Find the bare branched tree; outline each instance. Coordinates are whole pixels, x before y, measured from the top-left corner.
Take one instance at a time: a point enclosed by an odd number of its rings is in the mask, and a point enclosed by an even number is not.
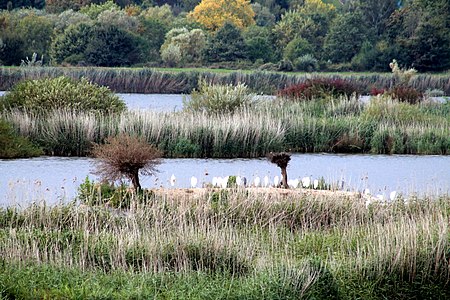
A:
[[[291,154],[284,152],[274,153],[270,152],[272,153],[269,153],[268,158],[271,162],[277,165],[281,170],[282,181],[281,183],[284,188],[289,188],[288,184],[287,175],[287,167],[289,162],[291,158]]]
[[[130,180],[135,190],[141,189],[139,178],[139,173],[143,175],[154,175],[157,171],[156,166],[160,163],[161,153],[158,149],[141,138],[133,137],[122,133],[121,135],[107,139],[105,144],[95,144],[93,150],[93,156],[97,158],[95,163],[96,167],[96,174],[100,176],[105,180],[113,182],[121,179],[125,177]]]

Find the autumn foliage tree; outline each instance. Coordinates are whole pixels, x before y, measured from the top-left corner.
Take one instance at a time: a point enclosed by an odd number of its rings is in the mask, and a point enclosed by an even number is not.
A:
[[[255,24],[254,18],[255,14],[249,0],[202,0],[189,15],[189,16],[209,30],[215,31],[220,28],[226,23],[231,23],[240,28],[243,28]]]
[[[107,139],[106,144],[98,144],[93,147],[93,156],[97,158],[96,164],[96,174],[102,177],[102,179],[112,182],[120,180],[124,177],[130,180],[133,186],[136,191],[141,189],[139,177],[139,173],[143,175],[154,175],[156,171],[156,166],[160,163],[161,153],[157,148],[147,143],[144,139],[130,136],[122,133],[121,135]]]

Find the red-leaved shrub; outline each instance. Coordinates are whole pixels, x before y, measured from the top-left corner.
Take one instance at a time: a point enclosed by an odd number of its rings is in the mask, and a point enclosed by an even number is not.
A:
[[[377,96],[385,93],[386,91],[385,89],[381,88],[372,87],[370,91],[370,95],[373,96]]]
[[[342,79],[324,78],[316,78],[297,84],[290,86],[278,91],[278,95],[282,97],[293,99],[311,100],[311,99],[327,97],[328,96],[345,96],[349,97],[353,94],[359,94],[358,90],[355,85],[348,81]]]

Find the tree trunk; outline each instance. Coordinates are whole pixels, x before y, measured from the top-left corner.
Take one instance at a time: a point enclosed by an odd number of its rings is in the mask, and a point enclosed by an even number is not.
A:
[[[281,168],[282,180],[282,186],[287,189],[288,188],[289,188],[287,181],[287,168]]]
[[[139,172],[140,171],[136,170],[131,173],[130,174],[130,178],[133,186],[136,192],[139,190],[141,190],[141,187],[139,179]]]

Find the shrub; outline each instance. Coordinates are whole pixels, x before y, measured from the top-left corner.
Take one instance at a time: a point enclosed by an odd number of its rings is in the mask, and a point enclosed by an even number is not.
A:
[[[100,145],[95,145],[92,154],[99,160],[95,162],[96,166],[96,174],[100,175],[104,180],[112,182],[119,180],[125,177],[131,181],[135,191],[141,190],[139,178],[139,173],[146,175],[152,175],[157,172],[156,167],[160,162],[161,153],[157,148],[149,144],[141,138],[132,137],[128,135],[123,134],[118,136],[107,139],[106,144]]]
[[[392,98],[401,102],[406,102],[411,104],[415,104],[420,102],[421,101],[423,97],[423,93],[422,93],[414,88],[402,85],[400,85],[390,89],[387,93],[387,95],[391,96]]]
[[[27,157],[38,156],[42,154],[42,150],[36,147],[26,138],[17,135],[10,124],[0,118],[0,158],[10,158]]]
[[[358,94],[358,89],[351,83],[342,79],[322,78],[315,78],[317,79],[308,80],[302,83],[293,85],[279,91],[278,90],[278,95],[282,97],[294,99],[311,100],[311,99],[328,97],[329,96],[335,97],[344,96],[349,97],[354,94]]]
[[[283,59],[278,64],[278,71],[290,72],[293,71],[293,65],[291,61]]]
[[[307,54],[296,59],[294,62],[295,69],[299,71],[304,71],[311,72],[316,71],[319,69],[319,65],[318,60],[311,55]]]
[[[372,96],[376,96],[384,94],[386,92],[385,89],[380,88],[372,87],[370,91],[370,95]]]
[[[144,202],[152,196],[152,192],[145,190],[140,190],[135,198],[135,195],[129,187],[122,183],[118,186],[105,182],[97,183],[87,177],[86,177],[84,182],[78,187],[77,199],[83,204],[91,206],[106,205],[116,208],[130,208],[132,200],[136,200],[140,202]]]
[[[190,101],[185,98],[183,100],[183,104],[186,110],[194,111],[198,111],[210,113],[230,113],[240,108],[250,104],[253,101],[254,95],[250,93],[246,85],[240,84],[234,86],[230,84],[226,85],[215,85],[206,83],[206,81],[201,80],[199,84],[199,89],[192,92]]]
[[[78,81],[62,76],[51,79],[49,78],[43,79],[22,81],[13,87],[12,90],[2,97],[0,104],[0,108],[7,109],[14,109],[44,112],[53,109],[63,108],[84,111],[113,112],[123,112],[126,108],[125,103],[117,96],[112,93],[109,89],[90,82],[84,78]]]

